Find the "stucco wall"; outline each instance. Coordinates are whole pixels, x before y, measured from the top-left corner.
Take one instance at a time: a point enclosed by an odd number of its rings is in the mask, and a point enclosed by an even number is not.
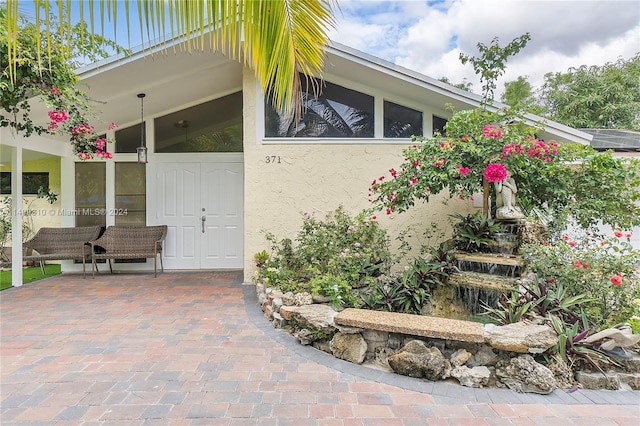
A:
[[[249,73],[245,73],[243,92],[244,96],[244,106],[245,204],[244,209],[245,244],[244,249],[245,279],[250,279],[255,269],[253,258],[255,253],[268,248],[263,231],[273,232],[279,238],[294,237],[302,222],[302,213],[308,212],[320,217],[342,205],[353,215],[369,207],[368,194],[369,185],[373,179],[387,173],[389,168],[398,166],[403,161],[402,150],[405,145],[389,144],[312,144],[301,142],[297,144],[268,144],[256,139],[256,124],[249,119],[255,116],[256,85]],[[427,204],[422,204],[408,212],[389,216],[381,211],[377,215],[380,224],[388,230],[393,243],[397,244],[396,236],[411,225],[421,233],[436,222],[438,229],[445,231],[447,239],[451,234],[448,214],[470,211],[474,209],[469,201],[451,200],[445,197],[437,197]],[[419,242],[414,239],[414,245],[419,248]],[[442,200],[449,200],[446,206]]]
[[[42,159],[23,162],[23,172],[49,172],[49,184],[50,190],[58,195],[58,200],[52,205],[45,199],[38,199],[36,195],[23,195],[23,210],[31,213],[25,214],[24,220],[32,229],[33,234],[42,227],[60,227],[60,206],[61,180],[60,157],[48,157]],[[11,171],[11,166],[2,166],[0,171],[7,172]],[[9,240],[7,246],[11,245]],[[3,200],[7,196],[2,196]]]

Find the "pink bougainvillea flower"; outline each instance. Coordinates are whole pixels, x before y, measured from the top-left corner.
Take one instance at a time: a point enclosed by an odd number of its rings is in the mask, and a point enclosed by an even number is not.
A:
[[[491,163],[486,166],[483,175],[487,181],[492,182],[500,182],[505,180],[507,176],[507,171],[504,165],[499,163]]]
[[[495,125],[485,125],[483,128],[482,133],[482,137],[499,138],[503,137],[502,136],[502,132],[501,128]]]
[[[575,260],[573,263],[574,267],[579,268],[581,268],[583,265],[581,261],[579,260]]]
[[[108,129],[109,130],[113,130],[119,127],[118,126],[115,122],[113,122],[109,124]]]
[[[445,165],[446,161],[444,158],[438,158],[433,164],[434,167],[440,167],[444,165]]]
[[[458,167],[457,165],[459,175],[467,176],[470,171],[471,170],[467,167],[462,167],[458,165]]]
[[[60,90],[56,88],[52,88],[49,92],[55,95],[60,95]]]
[[[576,242],[574,241],[569,241],[568,244],[570,247],[574,247],[576,246]]]
[[[625,237],[627,238],[631,238],[632,236],[632,234],[630,233],[625,233]]]
[[[615,230],[614,233],[614,234],[617,238],[621,238],[623,236],[623,232],[619,230]]]
[[[50,131],[58,129],[58,123],[57,123],[53,121],[51,122],[50,122],[48,126],[48,130]]]
[[[562,234],[562,239],[566,241],[570,240],[569,239],[569,236],[565,234],[563,236]]]
[[[418,167],[420,166],[420,162],[417,158],[413,163],[414,167]]]
[[[396,178],[397,176],[397,172],[394,168],[390,168],[392,169],[389,169],[389,171],[393,178]]]
[[[58,123],[66,121],[68,118],[67,112],[63,110],[53,110],[48,112],[50,119],[54,122]]]
[[[503,157],[520,154],[524,151],[524,148],[519,144],[512,143],[510,144],[504,145],[503,150]]]
[[[82,124],[72,129],[72,133],[80,135],[90,135],[92,132],[92,127],[88,125],[84,124]]]
[[[372,215],[371,218],[372,220],[376,220],[377,218],[377,216],[376,215]]]
[[[622,284],[623,283],[623,279],[621,275],[619,274],[615,274],[609,278],[610,282],[615,286],[618,286]]]
[[[97,138],[95,142],[96,148],[99,150],[104,150],[104,149],[106,145],[106,139],[104,138]]]

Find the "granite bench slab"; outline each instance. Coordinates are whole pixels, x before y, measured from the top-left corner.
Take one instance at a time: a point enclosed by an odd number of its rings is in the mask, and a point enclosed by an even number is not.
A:
[[[424,337],[458,341],[480,343],[484,343],[483,325],[475,322],[427,316],[388,312],[374,311],[362,309],[348,308],[338,313],[334,318],[335,324],[373,330],[389,332]]]

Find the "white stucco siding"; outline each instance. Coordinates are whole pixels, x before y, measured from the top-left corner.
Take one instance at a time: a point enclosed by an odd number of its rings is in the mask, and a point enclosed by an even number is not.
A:
[[[302,213],[309,212],[321,219],[342,204],[352,216],[371,206],[368,200],[369,186],[372,180],[388,173],[389,168],[398,166],[403,160],[402,149],[404,145],[379,143],[365,144],[310,144],[302,141],[296,144],[263,144],[261,140],[256,140],[256,124],[252,120],[255,110],[256,89],[252,78],[245,78],[244,90],[245,186],[245,242],[244,249],[245,279],[250,280],[255,269],[254,254],[269,247],[264,237],[264,231],[272,232],[279,238],[294,238],[302,223]],[[426,205],[421,203],[409,212],[387,216],[383,211],[377,214],[380,224],[387,229],[394,245],[398,244],[396,237],[409,226],[413,226],[421,233],[435,223],[449,238],[451,234],[448,214],[473,210],[470,201],[449,200],[445,196],[438,196]],[[414,245],[417,249],[421,243],[414,239]],[[447,206],[441,202],[447,199]]]

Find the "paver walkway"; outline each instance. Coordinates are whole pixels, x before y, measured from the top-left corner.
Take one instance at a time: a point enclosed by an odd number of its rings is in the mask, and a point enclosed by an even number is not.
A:
[[[1,348],[0,424],[7,425],[431,425],[640,425],[640,392],[578,391],[570,394],[563,391],[544,396],[493,389],[472,389],[445,383],[435,383],[394,375],[347,363],[299,344],[285,332],[273,329],[258,308],[253,286],[242,284],[242,274],[214,272],[162,273],[155,279],[149,274],[101,275],[94,280],[74,275],[64,275],[0,292]]]

